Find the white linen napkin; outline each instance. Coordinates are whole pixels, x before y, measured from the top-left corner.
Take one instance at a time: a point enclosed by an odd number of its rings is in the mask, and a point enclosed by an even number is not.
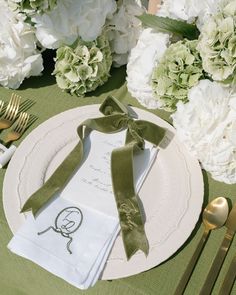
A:
[[[87,141],[86,148],[86,159],[83,164],[73,176],[62,192],[49,203],[35,219],[32,215],[29,215],[25,223],[13,237],[8,246],[11,251],[34,262],[78,288],[85,289],[95,284],[99,278],[118,233],[120,229],[118,214],[112,188],[110,169],[110,157],[112,149],[124,145],[125,132],[108,135],[94,131],[90,136],[90,141]],[[147,174],[155,159],[157,153],[157,149],[147,142],[145,151],[139,154],[134,157],[134,176],[137,190],[138,192]]]

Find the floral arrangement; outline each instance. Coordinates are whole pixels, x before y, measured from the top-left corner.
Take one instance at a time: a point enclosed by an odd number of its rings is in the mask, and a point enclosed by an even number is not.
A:
[[[194,0],[165,0],[155,16],[145,14],[139,17],[147,27],[142,32],[136,46],[132,49],[127,66],[127,86],[130,93],[143,105],[148,108],[159,108],[171,112],[171,117],[179,139],[185,144],[192,154],[196,156],[205,170],[209,172],[214,179],[231,184],[236,182],[236,38],[236,0],[204,0],[200,1]]]
[[[142,29],[141,21],[136,16],[143,14],[146,10],[145,1],[137,0],[76,0],[0,0],[1,9],[0,14],[0,23],[1,27],[0,38],[0,85],[14,89],[18,88],[26,77],[42,75],[43,65],[42,51],[47,50],[56,50],[56,58],[55,69],[53,73],[60,88],[71,93],[81,96],[106,82],[109,76],[111,65],[118,67],[127,63],[127,59],[131,49],[135,46]]]
[[[135,0],[25,0],[0,0],[1,7],[0,16],[0,86],[17,89],[27,77],[41,75],[43,70],[42,52],[47,49],[56,51],[54,74],[58,85],[62,90],[80,96],[94,90],[108,80],[112,66],[118,67],[127,64],[127,87],[132,96],[147,108],[159,108],[168,111],[181,141],[185,144],[191,153],[197,157],[203,168],[209,172],[215,180],[236,184],[236,0],[163,0],[155,16],[146,13],[147,1]]]

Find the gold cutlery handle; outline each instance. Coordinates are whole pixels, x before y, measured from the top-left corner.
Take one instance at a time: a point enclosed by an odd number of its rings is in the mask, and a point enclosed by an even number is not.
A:
[[[174,294],[175,295],[182,295],[184,292],[190,278],[198,260],[201,253],[204,247],[206,242],[209,235],[209,229],[205,229],[205,230],[193,254],[191,259],[188,264],[186,269],[178,285]]]
[[[220,290],[219,295],[226,295],[230,294],[236,277],[236,255],[235,255],[230,265],[227,273],[224,280]]]
[[[206,295],[211,294],[211,292],[212,290],[219,273],[224,260],[230,246],[233,238],[234,232],[230,230],[227,230],[227,231],[220,247],[214,260],[207,277],[203,286],[201,290],[200,295]]]

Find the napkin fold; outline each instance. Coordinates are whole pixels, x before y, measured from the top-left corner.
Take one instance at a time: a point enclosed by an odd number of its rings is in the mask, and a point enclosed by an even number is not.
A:
[[[13,238],[8,246],[11,251],[19,255],[31,260],[56,275],[60,277],[77,287],[83,289],[89,287],[97,274],[99,267],[104,260],[104,255],[108,255],[112,239],[118,233],[118,220],[109,216],[104,215],[101,213],[82,206],[77,206],[61,198],[56,198],[35,220],[32,215],[28,217],[26,222]],[[72,230],[78,220],[76,208],[80,209],[83,215],[83,220],[80,227],[73,233],[66,235],[70,231],[70,227],[67,231],[68,224],[73,223]],[[67,246],[70,241],[72,241],[68,251]],[[55,221],[61,211],[56,225]],[[39,235],[39,233],[45,230],[48,230],[44,233]],[[57,232],[54,230],[61,230],[61,232]]]
[[[30,212],[25,223],[13,237],[8,246],[11,251],[36,263],[50,272],[78,288],[85,289],[94,285],[100,276],[116,238],[120,230],[118,213],[114,196],[112,190],[110,162],[111,151],[116,147],[122,146],[125,141],[125,131],[113,134],[106,134],[95,131],[89,137],[86,145],[87,157],[80,169],[74,174],[66,186],[40,213],[35,219]],[[157,155],[157,148],[147,142],[145,150],[134,155],[134,176],[136,190],[139,191],[144,180]]]

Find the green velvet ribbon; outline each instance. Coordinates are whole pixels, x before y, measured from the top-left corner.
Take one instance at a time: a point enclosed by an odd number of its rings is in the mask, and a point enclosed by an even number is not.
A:
[[[84,154],[84,143],[90,131],[95,130],[105,133],[114,133],[122,130],[127,129],[125,146],[112,150],[111,159],[111,170],[113,190],[116,202],[120,220],[121,231],[127,258],[128,260],[140,248],[147,256],[149,247],[144,228],[144,224],[139,206],[139,199],[134,187],[133,164],[133,154],[137,151],[144,150],[145,140],[157,146],[163,138],[165,134],[165,129],[147,121],[141,120],[134,120],[128,108],[112,96],[108,96],[102,104],[99,109],[105,116],[86,120],[78,126],[77,131],[80,141],[40,189],[35,192],[25,203],[21,212],[32,210],[34,217],[41,208],[63,188],[70,179],[71,175],[78,169],[82,162]]]

